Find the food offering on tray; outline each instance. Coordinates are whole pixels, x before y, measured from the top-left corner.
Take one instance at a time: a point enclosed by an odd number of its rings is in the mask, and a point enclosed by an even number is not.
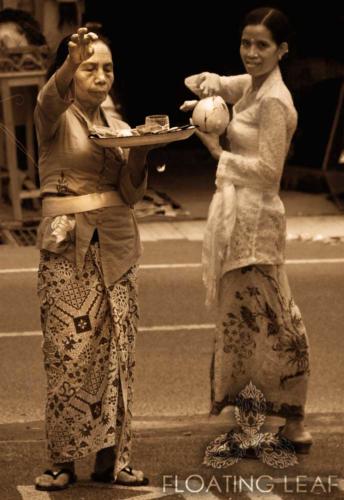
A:
[[[138,125],[134,128],[113,129],[113,128],[101,126],[94,126],[90,132],[89,137],[97,144],[103,147],[122,147],[127,148],[148,145],[156,145],[161,144],[162,146],[169,143],[187,139],[194,133],[196,127],[190,124],[166,128],[166,124],[151,122],[147,122],[144,124]]]

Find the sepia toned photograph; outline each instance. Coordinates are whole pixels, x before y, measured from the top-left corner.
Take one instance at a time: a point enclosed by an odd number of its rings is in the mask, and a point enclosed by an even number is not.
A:
[[[97,0],[0,0],[0,500],[222,500],[344,499],[344,334],[344,111],[343,6],[332,1],[325,5],[243,0],[240,4],[162,3],[114,3]]]

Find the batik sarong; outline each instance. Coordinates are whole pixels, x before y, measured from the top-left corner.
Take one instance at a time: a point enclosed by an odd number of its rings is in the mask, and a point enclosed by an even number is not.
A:
[[[292,298],[284,265],[258,265],[236,269],[225,274],[221,281],[219,311],[216,332],[214,354],[212,366],[212,414],[219,414],[225,405],[234,404],[238,394],[251,382],[263,393],[267,403],[267,413],[281,416],[298,418],[304,416],[309,368],[309,346],[306,331],[298,308]]]
[[[136,267],[131,268],[119,281],[108,287],[104,286],[99,246],[97,242],[90,245],[82,272],[78,274],[75,265],[63,256],[42,250],[39,269],[38,290],[41,303],[41,320],[42,324],[44,364],[47,377],[46,429],[49,456],[53,462],[59,463],[78,459],[107,447],[114,446],[116,457],[115,473],[129,463],[131,444],[131,423],[134,353],[138,314],[136,278]]]

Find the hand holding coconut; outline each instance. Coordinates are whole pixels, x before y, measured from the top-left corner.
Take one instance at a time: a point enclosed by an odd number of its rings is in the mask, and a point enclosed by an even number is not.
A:
[[[208,149],[210,153],[215,159],[219,159],[222,149],[219,142],[219,136],[224,133],[230,121],[230,117],[227,105],[221,96],[217,95],[213,95],[199,100],[185,101],[180,108],[183,111],[193,111],[191,120],[193,124],[197,126],[196,134]],[[199,95],[209,94],[215,91],[216,87],[214,78],[209,78],[207,75],[219,76],[208,73],[202,73],[201,75],[197,75],[186,78],[185,83],[188,88]],[[204,84],[203,89],[199,88]],[[207,89],[205,93],[204,87]],[[196,83],[195,78],[198,79]]]
[[[187,87],[201,99],[199,101],[195,100],[185,101],[180,108],[183,111],[189,111],[193,110],[192,119],[193,124],[199,127],[202,132],[215,133],[219,135],[223,134],[229,124],[230,118],[228,108],[225,101],[220,95],[220,76],[214,73],[204,72],[197,75],[192,75],[186,78],[184,82]]]
[[[230,120],[229,112],[226,104],[222,97],[218,96],[212,96],[200,100],[193,109],[192,120],[193,124],[199,127],[202,132],[211,133],[221,135],[225,132]]]

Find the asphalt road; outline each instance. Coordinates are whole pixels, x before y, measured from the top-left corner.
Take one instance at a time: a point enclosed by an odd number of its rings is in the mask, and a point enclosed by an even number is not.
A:
[[[180,241],[146,243],[140,273],[141,330],[138,340],[134,413],[136,434],[133,460],[153,477],[153,487],[161,486],[163,474],[177,474],[185,480],[186,474],[197,474],[209,479],[212,472],[200,465],[204,448],[209,439],[228,427],[230,416],[226,415],[210,423],[205,418],[209,408],[209,373],[214,319],[204,306],[204,295],[199,264],[201,247],[198,242]],[[85,482],[76,490],[46,497],[32,496],[32,477],[40,471],[45,461],[43,420],[45,377],[42,364],[38,301],[35,295],[37,254],[33,249],[20,249],[0,256],[0,393],[1,401],[0,424],[0,499],[5,500],[63,498],[87,499],[136,498],[129,490],[96,489]],[[299,498],[315,498],[309,486],[314,477],[333,474],[344,478],[343,371],[342,355],[344,347],[343,327],[344,315],[344,245],[328,245],[313,243],[293,243],[288,246],[287,269],[294,296],[302,312],[310,338],[312,369],[307,408],[308,424],[316,439],[312,457],[300,458],[300,466],[292,473],[307,475],[308,486]],[[236,468],[235,474],[267,474],[262,464],[247,461]],[[201,498],[259,498],[246,492],[237,496],[222,489],[223,496],[217,491]],[[80,465],[80,474],[84,481],[91,467],[89,459]],[[141,498],[162,498],[153,488],[149,496],[148,489]],[[189,498],[191,493],[187,491],[176,493],[168,498]],[[330,495],[322,489],[322,498],[342,498],[341,493]],[[275,499],[286,496],[279,483]],[[290,500],[300,496],[295,491],[287,495]],[[269,469],[268,474],[277,475],[276,471]],[[18,472],[18,460],[23,465]]]
[[[139,417],[206,414],[209,407],[209,382],[208,377],[212,346],[214,317],[204,308],[204,295],[199,264],[200,243],[172,242],[146,243],[139,279],[141,317],[137,351],[135,415]],[[342,354],[344,347],[343,325],[344,321],[344,262],[336,262],[344,254],[342,245],[331,247],[325,245],[295,244],[288,249],[288,274],[295,298],[302,312],[309,335],[311,346],[312,375],[309,389],[308,412],[313,413],[344,412]],[[45,381],[42,365],[38,299],[35,292],[36,280],[35,272],[5,272],[0,277],[0,347],[2,359],[0,370],[0,392],[2,403],[1,422],[25,421],[43,418],[44,385]],[[28,263],[17,262],[17,268],[36,266],[36,254],[32,254]],[[23,336],[21,332],[28,332],[28,336]],[[26,396],[29,390],[30,401]]]

